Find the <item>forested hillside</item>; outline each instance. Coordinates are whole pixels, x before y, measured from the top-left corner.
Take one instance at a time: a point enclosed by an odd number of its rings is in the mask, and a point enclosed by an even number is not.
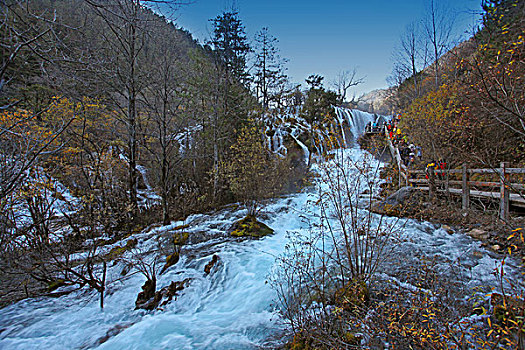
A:
[[[159,15],[160,11],[168,16],[182,4],[176,1],[159,2],[153,1],[39,0],[35,1],[8,1],[2,4],[0,35],[1,64],[0,77],[0,141],[2,145],[0,179],[0,246],[3,264],[44,283],[54,283],[58,278],[65,283],[88,285],[103,291],[102,277],[87,273],[99,256],[94,250],[106,240],[113,242],[156,222],[170,223],[171,219],[184,218],[189,214],[240,200],[256,210],[256,202],[280,192],[299,177],[294,174],[303,171],[290,169],[290,157],[277,157],[270,152],[265,141],[262,113],[270,104],[283,106],[285,79],[267,28],[261,31],[258,38],[262,43],[256,73],[252,78],[247,72],[247,54],[252,51],[237,12],[225,12],[212,20],[214,31],[206,46],[199,45],[188,32],[177,28],[169,18]],[[91,257],[84,261],[88,270],[72,274],[72,264],[62,259],[93,241]]]
[[[412,27],[405,34],[402,41],[405,45],[400,53],[404,60],[400,60],[399,65],[406,67],[405,73],[397,73],[398,78],[405,74],[406,78],[397,88],[397,94],[393,102],[402,115],[400,127],[414,143],[422,146],[425,151],[424,157],[429,161],[443,160],[453,167],[460,166],[462,162],[478,165],[497,167],[501,161],[508,161],[514,166],[522,166],[524,161],[525,134],[523,105],[525,97],[523,77],[524,71],[524,37],[525,5],[522,1],[490,0],[483,3],[483,25],[472,38],[456,46],[426,68],[419,70],[415,67],[422,62],[428,48],[419,45],[417,30]],[[437,22],[437,35],[443,38],[448,28]],[[442,41],[439,45],[445,46],[450,42]]]
[[[265,27],[258,31],[251,45],[237,11],[226,11],[210,20],[214,31],[204,45],[197,43],[188,32],[176,27],[171,19],[183,1],[96,0],[11,0],[2,7],[0,34],[2,64],[0,72],[0,141],[2,145],[0,176],[0,250],[5,268],[23,280],[40,282],[39,287],[58,284],[88,286],[104,295],[104,272],[94,273],[92,268],[115,258],[101,255],[100,247],[121,240],[154,224],[164,224],[232,202],[241,202],[253,217],[259,212],[260,201],[300,187],[305,170],[316,155],[322,158],[330,150],[345,144],[343,125],[348,129],[348,121],[336,115],[334,105],[344,102],[344,96],[323,88],[323,76],[312,75],[308,81],[310,88],[304,91],[288,81],[275,37]],[[353,76],[342,79],[341,94],[357,83]],[[81,251],[87,253],[87,258],[75,262],[69,261],[69,255]],[[22,297],[23,289],[13,288],[17,297],[7,297],[4,303]],[[25,288],[26,297],[34,292]]]

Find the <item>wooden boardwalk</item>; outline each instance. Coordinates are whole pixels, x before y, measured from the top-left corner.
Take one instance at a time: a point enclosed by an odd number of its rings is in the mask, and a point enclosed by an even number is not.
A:
[[[483,191],[475,190],[470,190],[470,197],[474,197],[483,199],[483,198],[495,200],[500,201],[501,199],[501,194],[498,192]],[[509,196],[510,203],[515,206],[522,208],[525,208],[525,199],[519,194],[511,193]],[[449,194],[460,196],[464,195],[462,189],[450,188],[449,187],[448,192]],[[415,186],[413,187],[419,190],[428,192],[430,187],[423,187]],[[448,191],[447,190],[438,189],[435,191],[445,193]]]
[[[413,170],[408,168],[404,165],[398,148],[393,145],[385,129],[385,134],[392,157],[397,163],[399,171],[399,185],[412,186],[420,190],[429,192],[429,197],[432,198],[437,192],[446,193],[453,195],[462,197],[462,208],[467,210],[470,206],[470,199],[475,198],[486,199],[499,202],[499,217],[504,220],[508,219],[511,205],[525,209],[525,183],[512,183],[511,175],[525,174],[525,168],[509,168],[506,163],[501,163],[499,168],[487,169],[469,169],[465,163],[460,169],[437,170],[431,167],[426,170]],[[485,177],[491,177],[496,178],[495,181],[471,181],[470,177],[474,174],[484,174]],[[461,180],[450,180],[455,177],[461,177]],[[497,188],[496,191],[484,190]]]

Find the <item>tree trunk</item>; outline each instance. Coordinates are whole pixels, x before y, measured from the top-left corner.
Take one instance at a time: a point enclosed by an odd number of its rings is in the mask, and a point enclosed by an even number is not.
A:
[[[136,81],[135,77],[136,71],[136,24],[137,26],[136,20],[139,4],[134,2],[133,1],[134,11],[134,17],[130,23],[130,44],[128,56],[129,61],[128,90],[128,137],[129,159],[129,199],[134,214],[136,214],[138,208],[137,201],[137,172],[136,165],[137,151],[136,128]]]
[[[100,288],[100,308],[103,309],[104,305],[104,296],[106,280],[107,264],[105,260],[103,263],[103,275]]]

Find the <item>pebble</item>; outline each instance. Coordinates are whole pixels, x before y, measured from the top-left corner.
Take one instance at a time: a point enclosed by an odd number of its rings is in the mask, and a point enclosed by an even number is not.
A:
[[[440,227],[444,230],[449,234],[453,234],[454,232],[454,230],[448,225],[443,225]]]
[[[473,229],[466,233],[471,237],[475,239],[484,240],[485,240],[489,238],[489,233],[486,232],[486,231],[479,229]]]
[[[491,249],[497,252],[501,250],[501,246],[497,244],[493,245],[492,244]]]

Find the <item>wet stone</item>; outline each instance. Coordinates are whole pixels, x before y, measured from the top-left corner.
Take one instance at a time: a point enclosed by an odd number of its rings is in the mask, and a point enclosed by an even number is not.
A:
[[[473,229],[468,232],[466,234],[475,239],[481,240],[485,240],[489,238],[489,233],[486,232],[486,231],[479,229]]]

